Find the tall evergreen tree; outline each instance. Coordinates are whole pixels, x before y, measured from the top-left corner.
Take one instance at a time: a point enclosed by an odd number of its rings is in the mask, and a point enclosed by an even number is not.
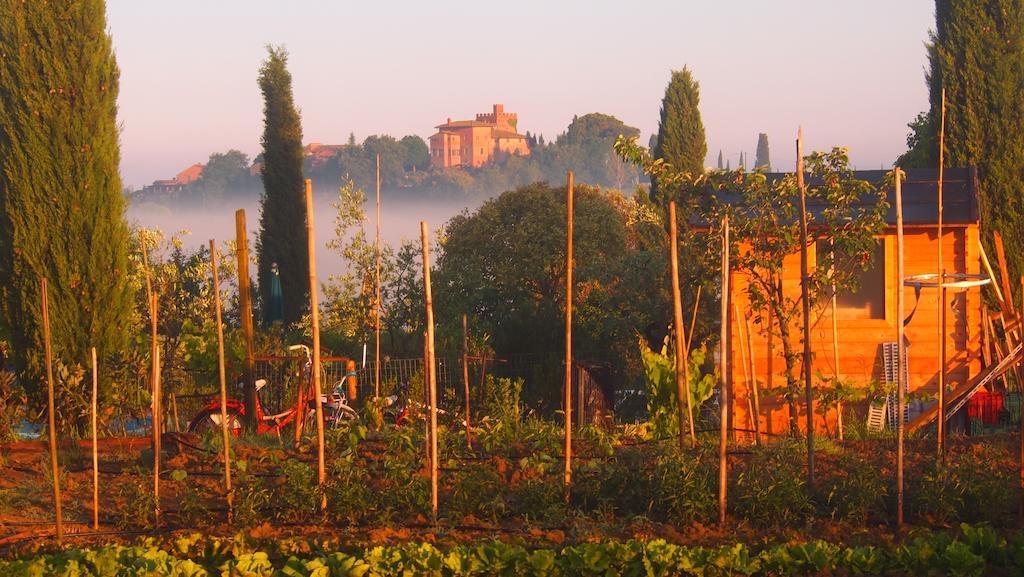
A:
[[[276,263],[280,274],[284,323],[289,324],[298,321],[308,309],[309,277],[303,171],[302,129],[299,113],[294,103],[291,75],[287,68],[288,55],[284,48],[268,46],[268,56],[260,69],[258,82],[264,98],[264,132],[262,138],[264,163],[262,174],[264,189],[260,220],[261,232],[257,243],[259,292],[263,303],[269,303],[272,267]]]
[[[938,138],[942,88],[946,91],[945,161],[947,166],[977,166],[981,200],[982,225],[985,232],[1000,231],[1006,244],[1010,278],[1018,278],[1024,271],[1024,101],[1020,98],[1024,88],[1024,0],[976,0],[970,1],[936,0],[936,27],[928,47],[930,66],[926,78],[929,89],[930,109],[913,121],[908,139],[909,150],[897,162],[904,167],[938,165]]]
[[[659,128],[653,152],[653,157],[665,160],[678,170],[696,175],[703,172],[707,149],[704,130],[699,109],[699,85],[693,78],[687,67],[680,71],[673,71],[663,99],[660,114]],[[673,191],[664,191],[656,180],[652,181],[651,198],[660,205],[667,205],[674,195]]]
[[[37,401],[43,398],[41,380],[43,351],[39,275],[48,278],[49,311],[54,356],[67,364],[86,365],[89,347],[95,346],[101,355],[112,353],[125,345],[132,312],[133,292],[127,279],[129,230],[124,218],[125,204],[119,174],[119,132],[116,119],[119,75],[106,22],[104,0],[33,2],[0,0],[0,149],[0,323],[11,338],[15,360],[24,377],[22,382]],[[85,394],[85,390],[66,393],[71,398]]]
[[[717,169],[719,170],[723,170],[724,168],[723,159],[723,155],[722,150],[720,150],[718,155],[717,164]]]
[[[759,133],[755,159],[754,169],[757,170],[771,171],[770,152],[767,133]]]

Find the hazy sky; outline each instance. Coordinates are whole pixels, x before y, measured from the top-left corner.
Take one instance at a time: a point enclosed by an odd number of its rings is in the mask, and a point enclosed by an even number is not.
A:
[[[926,104],[924,43],[935,18],[931,0],[781,0],[687,1],[523,0],[501,3],[454,0],[411,1],[216,0],[108,0],[108,18],[121,71],[122,170],[126,185],[141,186],[208,158],[209,153],[237,148],[253,157],[259,150],[263,106],[255,79],[268,42],[287,46],[297,102],[301,109],[306,142],[342,143],[352,131],[360,141],[370,133],[429,135],[447,118],[470,118],[498,103],[519,114],[519,128],[551,137],[564,130],[574,114],[605,112],[641,129],[644,143],[657,126],[660,101],[671,70],[689,66],[701,85],[701,111],[708,141],[708,165],[715,163],[720,148],[735,166],[742,150],[753,156],[759,131],[769,133],[774,167],[787,168],[794,162],[793,142],[798,125],[803,125],[807,150],[846,145],[859,168],[887,167],[905,149],[906,125]]]

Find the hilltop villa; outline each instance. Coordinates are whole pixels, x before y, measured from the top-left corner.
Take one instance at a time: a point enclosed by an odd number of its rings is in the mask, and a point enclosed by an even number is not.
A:
[[[525,137],[517,132],[517,114],[505,112],[502,104],[493,104],[493,112],[477,114],[475,120],[467,120],[453,121],[449,118],[446,123],[435,127],[439,131],[429,138],[431,165],[439,168],[462,167],[478,167],[488,164],[499,154],[520,155],[526,156],[530,154]]]

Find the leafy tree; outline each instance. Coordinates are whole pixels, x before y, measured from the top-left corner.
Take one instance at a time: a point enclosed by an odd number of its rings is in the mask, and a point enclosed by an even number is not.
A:
[[[977,166],[981,200],[982,222],[986,229],[999,231],[1006,242],[1010,278],[1016,278],[1024,272],[1024,200],[1021,184],[1024,171],[1024,104],[1020,97],[1024,79],[1024,0],[977,0],[970,2],[936,0],[936,27],[928,44],[929,68],[926,78],[929,89],[930,109],[910,123],[909,150],[896,162],[903,166],[938,166],[938,138],[942,88],[946,91],[945,162],[948,166]]]
[[[657,140],[653,150],[654,158],[660,159],[674,167],[679,171],[697,175],[702,174],[704,170],[704,161],[707,151],[704,129],[699,110],[699,85],[693,78],[688,68],[684,67],[681,71],[673,71],[662,102]],[[652,179],[652,192],[651,197],[658,205],[667,206],[669,201],[676,197],[676,192],[668,189],[664,184]]]
[[[261,208],[260,233],[257,243],[259,292],[265,307],[269,303],[271,270],[274,263],[278,265],[282,286],[284,323],[289,324],[299,321],[308,308],[309,290],[309,277],[303,173],[302,126],[293,98],[291,76],[287,68],[288,55],[284,48],[267,46],[268,55],[259,72],[259,83],[264,99],[264,132],[262,138],[264,162],[262,174],[264,189]]]
[[[194,188],[201,194],[204,201],[210,202],[222,199],[229,194],[241,192],[247,189],[250,183],[249,162],[248,156],[237,150],[232,149],[224,153],[212,153],[204,168],[201,176],[195,184]]]
[[[406,135],[399,142],[403,148],[403,170],[407,171],[427,170],[430,165],[430,159],[428,146],[421,137],[414,135]]]
[[[762,170],[766,172],[771,172],[770,151],[767,133],[759,133],[755,159],[755,164],[753,168],[756,170]]]
[[[16,362],[34,402],[41,401],[46,386],[37,386],[44,368],[39,276],[47,277],[53,349],[56,358],[70,366],[86,364],[89,347],[95,346],[101,355],[108,355],[126,344],[133,292],[127,281],[129,232],[124,216],[125,205],[119,173],[119,131],[116,120],[119,75],[106,22],[104,3],[100,0],[46,3],[5,0],[0,1],[0,156],[0,294],[0,334],[8,333]]]
[[[483,204],[475,213],[456,216],[445,226],[443,251],[438,258],[435,285],[436,310],[454,320],[467,312],[478,332],[489,334],[494,349],[500,353],[549,353],[560,350],[564,336],[566,219],[565,189],[536,184],[509,191]],[[650,279],[663,279],[667,268],[667,252],[659,219],[651,210],[618,194],[580,185],[575,193],[575,271],[574,317],[576,349],[639,370],[632,342],[636,332],[656,331],[649,338],[659,341],[664,333],[662,320],[670,316],[665,283],[650,284]]]

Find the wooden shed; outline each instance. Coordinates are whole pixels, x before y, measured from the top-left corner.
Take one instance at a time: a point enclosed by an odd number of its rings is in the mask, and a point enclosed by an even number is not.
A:
[[[890,206],[885,233],[879,237],[873,266],[862,274],[857,293],[838,295],[835,318],[829,305],[812,307],[811,343],[814,386],[821,386],[817,374],[832,378],[837,372],[833,343],[833,324],[837,327],[839,377],[867,388],[872,381],[886,382],[885,344],[896,342],[896,291],[900,289],[897,277],[894,189],[887,192]],[[730,316],[731,344],[729,354],[732,389],[730,400],[734,428],[753,430],[751,378],[757,378],[760,392],[760,430],[782,435],[789,430],[789,406],[781,392],[785,384],[784,363],[781,344],[775,338],[771,361],[765,323],[752,323],[763,311],[751,311],[745,289],[748,281],[741,272],[731,275],[733,301],[739,309],[738,319],[734,307]],[[976,175],[974,168],[945,169],[943,193],[943,265],[947,273],[977,273],[981,272]],[[905,276],[938,273],[937,228],[938,171],[934,169],[907,169],[903,189]],[[938,289],[904,287],[906,312],[911,318],[906,327],[909,393],[936,394],[940,360]],[[947,293],[947,385],[951,388],[968,382],[981,372],[982,321],[980,288]],[[800,291],[800,255],[795,253],[784,262],[783,289],[798,298]],[[755,374],[751,377],[745,374],[739,335],[749,325]],[[821,431],[835,432],[837,412],[831,406],[822,419],[820,407],[815,414],[815,429]],[[885,171],[858,171],[855,177],[871,182],[883,182]],[[807,424],[802,391],[796,402],[800,429]],[[815,253],[814,246],[809,247],[809,266],[814,267]],[[915,408],[920,411],[931,401],[918,401]],[[846,427],[850,425],[851,411],[845,411]],[[862,403],[857,418],[865,417]],[[792,333],[799,336],[801,327],[795,326]]]

